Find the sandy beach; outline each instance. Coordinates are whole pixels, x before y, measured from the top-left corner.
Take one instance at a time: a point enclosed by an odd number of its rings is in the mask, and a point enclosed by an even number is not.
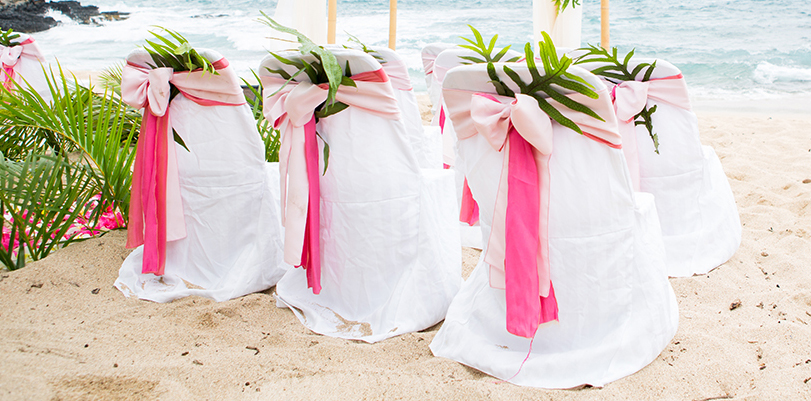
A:
[[[698,113],[703,144],[715,147],[731,184],[743,224],[742,246],[731,260],[705,276],[671,279],[680,307],[679,329],[674,339],[655,361],[639,372],[601,388],[552,391],[519,387],[493,378],[450,360],[433,357],[428,346],[440,326],[371,344],[324,337],[306,330],[288,309],[276,309],[272,289],[221,303],[193,296],[164,305],[126,298],[112,286],[127,251],[124,247],[126,232],[118,231],[62,249],[20,271],[0,273],[0,400],[139,400],[338,399],[651,400],[772,400],[811,399],[811,167],[811,118],[810,114],[766,112],[748,113],[704,109]],[[479,258],[478,250],[464,249],[463,274],[468,275]]]

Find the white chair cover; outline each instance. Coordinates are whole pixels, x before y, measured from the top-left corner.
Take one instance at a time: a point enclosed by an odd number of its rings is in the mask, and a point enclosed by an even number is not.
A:
[[[633,192],[623,153],[553,122],[553,150],[549,164],[550,178],[549,222],[548,226],[551,279],[559,308],[559,320],[540,325],[533,340],[508,333],[505,322],[506,312],[505,290],[490,287],[489,266],[482,258],[452,303],[444,323],[431,344],[434,355],[452,359],[514,384],[546,388],[569,388],[585,384],[600,386],[635,372],[654,360],[675,334],[678,321],[677,303],[665,273],[664,252],[652,195]],[[504,155],[494,149],[481,134],[458,141],[458,167],[465,172],[474,196],[479,203],[485,247],[490,233]],[[494,93],[484,65],[458,67],[448,72],[444,85],[447,100],[461,103],[449,105],[451,109],[469,110],[468,100],[447,94],[449,90],[462,90],[471,93]],[[604,109],[595,111],[603,116],[612,112],[604,85],[595,77],[584,70],[574,67],[570,70],[602,91]],[[528,81],[527,67],[516,63],[513,68]],[[512,82],[496,65],[505,82]]]
[[[437,85],[435,82],[433,74],[435,61],[438,55],[443,51],[450,48],[456,47],[456,45],[447,43],[434,43],[426,45],[422,50],[421,53],[427,89],[432,106],[436,110],[441,93],[441,84]]]
[[[659,141],[659,154],[655,154],[653,142],[644,126],[636,126],[634,138],[622,138],[627,142],[636,144],[636,156],[626,155],[629,162],[636,159],[639,173],[639,191],[654,194],[667,254],[668,276],[682,277],[706,273],[729,260],[740,246],[742,229],[734,197],[718,157],[710,146],[702,146],[696,116],[687,104],[675,105],[676,101],[647,96],[647,108],[657,107],[652,116],[653,127]],[[657,62],[650,81],[669,80],[686,95],[686,85],[679,69],[667,61],[641,58],[632,60],[629,67],[631,71],[637,64]],[[583,63],[583,67],[596,68],[600,63]],[[644,69],[636,80],[642,81]],[[623,100],[618,98],[615,103]]]
[[[4,70],[8,67],[13,68],[13,74],[12,78],[15,82],[24,87],[26,86],[25,82],[41,96],[47,102],[51,102],[53,98],[45,74],[50,72],[49,67],[42,52],[34,38],[26,34],[19,33],[19,37],[12,41],[19,44],[10,48],[0,45],[0,67]],[[0,86],[6,79],[6,74],[0,71]],[[13,48],[18,47],[21,52],[17,53]]]
[[[533,0],[533,25],[535,44],[542,40],[541,32],[544,31],[548,33],[556,47],[567,48],[579,48],[581,45],[581,32],[583,4],[572,7],[570,3],[561,14],[559,13],[553,0]]]
[[[321,198],[320,208],[321,292],[317,295],[309,288],[304,268],[291,269],[277,285],[277,304],[289,307],[306,327],[318,333],[335,337],[374,342],[401,334],[425,329],[442,320],[461,283],[461,249],[457,224],[454,218],[455,203],[452,173],[437,169],[420,169],[414,157],[402,120],[387,119],[351,106],[338,113],[318,120],[317,131],[330,146],[328,169],[319,179]],[[352,73],[357,74],[378,70],[382,66],[371,56],[355,49],[334,50],[341,66],[349,62]],[[292,74],[296,70],[268,56],[261,62],[260,75],[273,76],[267,69],[284,69]],[[286,59],[299,59],[300,53],[280,53]],[[324,160],[321,156],[319,171],[323,172]]]
[[[168,111],[172,127],[184,141],[189,151],[175,145],[187,237],[167,243],[165,275],[141,274],[143,246],[136,248],[123,263],[115,284],[126,296],[133,296],[157,302],[168,302],[191,294],[222,301],[266,289],[276,284],[286,270],[283,266],[281,249],[282,241],[280,218],[277,204],[279,185],[278,163],[265,163],[264,149],[249,106],[203,106],[179,94],[170,104]],[[146,50],[138,49],[129,55],[127,61],[141,67],[153,62]],[[221,55],[213,51],[200,51],[211,62],[223,59]],[[230,67],[219,74],[235,74]]]
[[[418,164],[422,168],[429,168],[442,169],[442,142],[438,130],[424,127],[422,121],[419,110],[419,106],[411,84],[406,64],[396,52],[387,48],[376,48],[373,53],[383,59],[382,67],[389,77],[393,84],[396,99],[400,108],[404,124]]]

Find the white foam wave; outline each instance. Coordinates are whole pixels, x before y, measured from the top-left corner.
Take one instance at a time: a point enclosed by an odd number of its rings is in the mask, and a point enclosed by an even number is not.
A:
[[[811,69],[786,66],[778,66],[767,62],[759,63],[753,73],[753,79],[757,82],[763,84],[768,84],[778,82],[811,82]]]

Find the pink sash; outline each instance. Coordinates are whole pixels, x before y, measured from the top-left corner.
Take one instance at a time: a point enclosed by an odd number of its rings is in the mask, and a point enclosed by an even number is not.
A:
[[[494,149],[506,152],[501,173],[491,231],[484,260],[490,265],[490,286],[505,289],[507,321],[507,330],[516,335],[533,338],[539,324],[558,319],[558,310],[550,275],[548,240],[549,192],[549,162],[553,149],[553,126],[551,120],[538,106],[537,101],[528,95],[518,94],[513,98],[444,88],[445,99],[459,139],[463,140],[477,134],[483,135]],[[622,148],[614,116],[599,99],[592,99],[580,94],[566,95],[587,106],[602,116],[607,121],[603,122],[581,113],[575,112],[550,99],[551,104],[563,114],[581,127],[587,137],[614,148]],[[609,95],[604,90],[599,92],[602,97]]]
[[[384,71],[387,75],[394,90],[410,91],[413,89],[408,72],[407,66],[402,59],[397,58],[387,60],[382,65]]]
[[[33,38],[29,37],[18,44],[10,47],[0,46],[0,61],[4,75],[3,86],[8,90],[13,89],[15,77],[15,68],[21,57],[25,57],[37,60],[41,62],[45,60],[38,46],[35,42]]]
[[[611,92],[615,110],[619,124],[619,128],[624,146],[624,151],[634,187],[638,191],[640,187],[640,170],[634,116],[641,112],[649,99],[665,103],[687,110],[691,109],[686,83],[682,75],[678,74],[674,76],[642,82],[636,81],[624,81],[614,86]]]
[[[144,116],[139,137],[133,174],[127,245],[128,249],[144,244],[142,273],[164,274],[167,241],[180,239],[186,236],[184,215],[181,198],[175,148],[168,113],[171,83],[187,98],[204,106],[222,105],[235,106],[244,104],[245,100],[237,77],[225,58],[213,63],[218,75],[201,71],[187,72],[175,72],[170,68],[150,68],[131,63],[124,66],[122,74],[121,92],[123,101],[134,108],[144,108]]]
[[[321,292],[320,239],[320,216],[319,155],[316,134],[315,109],[327,99],[328,91],[327,83],[316,85],[306,82],[287,81],[276,76],[260,75],[264,90],[264,114],[282,133],[282,141],[279,155],[281,179],[281,202],[282,222],[285,228],[284,259],[286,263],[305,269],[309,288],[316,294]],[[386,73],[381,69],[351,76],[357,87],[341,85],[336,95],[337,101],[387,119],[395,120],[400,118],[399,109]]]

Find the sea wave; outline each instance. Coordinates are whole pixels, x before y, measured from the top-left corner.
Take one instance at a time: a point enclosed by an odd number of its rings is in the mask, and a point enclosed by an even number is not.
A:
[[[804,68],[789,66],[781,66],[772,64],[768,62],[764,62],[759,64],[758,64],[754,72],[753,77],[756,82],[764,84],[769,84],[777,82],[811,82],[811,68]]]

